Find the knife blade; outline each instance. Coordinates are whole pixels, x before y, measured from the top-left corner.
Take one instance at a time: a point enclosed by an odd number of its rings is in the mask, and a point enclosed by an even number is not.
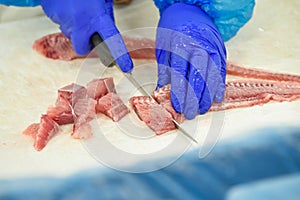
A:
[[[103,64],[107,67],[111,67],[116,66],[117,69],[121,71],[126,78],[140,91],[143,95],[148,96],[153,99],[153,100],[159,104],[152,96],[148,91],[144,89],[141,85],[133,76],[130,72],[128,73],[123,72],[118,65],[112,55],[108,47],[98,33],[95,33],[91,36],[90,41],[92,45],[95,49],[97,55]],[[196,139],[194,138],[183,129],[182,127],[176,120],[172,119],[173,122],[178,130],[191,140],[196,143],[198,143]]]

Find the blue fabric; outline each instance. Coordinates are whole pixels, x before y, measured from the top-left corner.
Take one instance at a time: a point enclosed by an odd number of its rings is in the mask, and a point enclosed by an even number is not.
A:
[[[227,41],[233,37],[244,24],[248,22],[252,16],[253,11],[255,3],[254,0],[199,0],[154,0],[155,4],[159,9],[161,13],[168,7],[171,5],[179,2],[194,5],[199,7],[203,10],[212,18],[220,33],[224,41]]]
[[[298,178],[293,181],[281,181],[281,177],[286,176],[293,177],[299,176],[300,170],[300,127],[289,128],[285,127],[279,128],[277,127],[258,130],[253,134],[235,139],[218,143],[209,155],[203,159],[199,159],[199,149],[185,154],[173,164],[165,168],[150,173],[134,174],[121,172],[110,169],[85,171],[66,178],[52,178],[48,177],[32,178],[12,180],[0,180],[0,199],[102,199],[196,199],[215,200],[225,199],[228,193],[231,194],[233,189],[243,185],[243,190],[254,188],[255,184],[267,180],[275,180],[274,185],[284,184],[281,189],[281,194],[294,191],[295,185],[298,186]],[[156,161],[141,164],[144,165],[155,165]],[[263,193],[269,190],[256,190],[255,191]],[[229,200],[234,200],[234,195],[228,195],[233,198]]]
[[[278,200],[299,200],[300,194],[300,173],[296,174],[284,176],[281,176],[251,183],[247,184],[238,185],[237,187],[233,187],[228,193],[227,200],[263,200],[267,199]]]
[[[9,6],[16,6],[27,7],[31,7],[40,5],[40,0],[0,0],[0,4],[3,4]]]
[[[213,102],[221,102],[224,96],[225,88],[226,64],[226,50],[222,39],[212,20],[208,17],[206,13],[199,8],[192,5],[181,3],[170,5],[162,14],[158,26],[156,38],[156,56],[158,64],[158,82],[157,86],[161,87],[167,84],[171,84],[171,100],[174,108],[178,113],[183,113],[187,119],[193,119],[198,113],[203,114],[207,112],[211,106]]]

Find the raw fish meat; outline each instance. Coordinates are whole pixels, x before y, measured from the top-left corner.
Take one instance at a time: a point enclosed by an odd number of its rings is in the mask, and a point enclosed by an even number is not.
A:
[[[262,105],[271,101],[279,102],[286,101],[292,101],[300,98],[299,88],[300,80],[300,75],[295,75],[269,72],[262,70],[246,68],[238,65],[231,62],[227,61],[227,74],[241,77],[246,79],[235,81],[228,81],[226,85],[225,97],[221,103],[214,103],[209,111],[217,111],[235,108],[248,107],[256,105]],[[170,99],[170,84],[153,92],[153,97],[160,105],[157,104],[154,100],[149,97],[133,97],[129,100],[135,111],[141,120],[145,122],[148,126],[158,134],[160,134],[176,128],[171,118],[176,120],[178,123],[182,123],[185,119],[183,114],[177,113],[173,108]],[[69,42],[60,32],[36,41],[37,44],[33,45],[44,55],[51,55],[55,59],[72,59],[79,58],[74,52]],[[141,59],[155,59],[155,43],[152,39],[138,38],[129,38],[125,36],[124,39],[128,50],[132,58]],[[114,120],[113,112],[109,110],[113,107],[106,99],[112,98],[106,95],[110,92],[114,93],[116,92],[105,88],[104,83],[98,79],[91,82],[87,88],[87,92],[88,96],[98,101],[96,110],[102,112]],[[60,52],[60,46],[66,46],[71,49],[65,52],[73,52],[68,56],[57,56]],[[40,46],[44,43],[53,45],[56,41],[58,50],[54,55],[54,49],[47,46]],[[84,125],[82,129],[89,129],[88,125]],[[45,48],[51,49],[49,54]],[[160,123],[160,120],[165,120],[165,123]],[[75,122],[75,124],[81,124],[81,122]],[[103,97],[104,103],[100,101]],[[68,45],[61,45],[65,42]],[[125,107],[124,112],[127,114]],[[102,91],[98,87],[104,89]]]
[[[170,97],[170,93],[171,85],[167,85],[154,91],[152,95],[155,100],[169,112],[172,116],[174,120],[180,124],[185,120],[185,119],[184,115],[176,112],[173,107],[171,101]]]
[[[128,51],[130,55],[133,59],[153,59],[153,61],[156,57],[155,52],[155,41],[147,38],[132,38],[125,36],[123,37],[124,41]]]
[[[35,138],[35,137],[38,131],[39,127],[39,123],[34,123],[30,125],[23,131],[24,136],[25,135],[31,136],[34,140]]]
[[[300,98],[300,83],[296,82],[280,81],[252,80],[240,80],[236,81],[229,81],[226,85],[225,97],[221,103],[214,103],[210,110],[211,111],[217,111],[235,108],[246,107],[257,105],[262,105],[271,101],[279,102],[288,101],[293,101]]]
[[[55,33],[43,37],[39,39],[34,42],[33,49],[39,52],[43,55],[50,58],[55,59],[70,60],[78,58],[82,58],[82,56],[77,56],[72,47],[71,41],[67,38],[61,33]],[[239,77],[261,79],[265,80],[284,81],[291,81],[300,82],[300,76],[288,74],[268,72],[268,71],[249,68],[245,68],[227,60],[227,65],[226,70],[228,75],[239,76]],[[132,58],[137,59],[155,59],[155,41],[145,38],[132,38],[124,36],[124,40],[128,50]]]
[[[97,101],[91,98],[82,98],[84,99],[79,99],[76,103],[74,107],[74,113],[76,117],[73,128],[72,137],[76,139],[83,139],[90,138],[92,135],[92,130],[90,126],[89,122],[96,117],[96,113],[95,108]]]
[[[234,108],[247,107],[258,105],[262,105],[271,101],[279,102],[288,101],[292,101],[300,99],[300,83],[287,81],[281,82],[277,81],[255,80],[238,80],[234,81],[228,81],[226,85],[225,97],[221,103],[214,103],[210,109],[210,111],[218,111],[230,109]],[[170,102],[170,91],[171,85],[168,84],[154,92],[155,99],[159,102],[163,102],[165,101]],[[173,113],[175,110],[170,111],[166,108],[172,115],[175,120],[176,118]],[[175,116],[180,115],[179,113],[175,113]]]
[[[81,123],[80,121],[82,120],[78,119],[75,123],[73,127],[72,137],[75,139],[86,139],[92,137],[92,128],[89,122]]]
[[[226,85],[225,97],[221,103],[213,103],[213,104],[209,111],[220,111],[235,108],[248,107],[256,105],[262,105],[272,101],[278,102],[287,101],[293,101],[300,98],[300,82],[282,81],[253,80],[249,80],[230,81]],[[152,129],[159,134],[175,129],[168,123],[163,124],[163,128],[157,121],[159,118],[157,113],[165,113],[160,109],[155,107],[156,103],[154,100],[146,96],[139,96],[135,97],[132,97],[130,101],[136,113],[142,121],[143,121]],[[153,92],[153,96],[158,103],[163,107],[165,111],[169,112],[176,121],[180,123],[185,119],[183,115],[178,113],[173,109],[170,98],[170,93],[171,85],[169,84],[161,88],[160,88]],[[153,115],[148,113],[153,112]]]
[[[287,74],[281,73],[275,73],[263,70],[248,68],[243,67],[237,64],[227,61],[227,74],[231,75],[236,76],[247,78],[252,78],[265,80],[284,81],[300,82],[300,76],[298,75]]]
[[[86,139],[91,137],[92,135],[92,129],[90,123],[90,121],[94,119],[96,117],[96,113],[95,108],[97,101],[91,98],[85,98],[83,99],[79,99],[75,105],[74,107],[74,111],[76,118],[73,127],[72,137],[76,139]]]
[[[67,38],[61,33],[54,33],[56,34],[51,34],[44,37],[35,41],[33,48],[42,54],[48,57],[55,59],[69,60],[71,59],[82,58],[82,56],[76,55],[72,48],[71,41]],[[265,80],[286,81],[293,81],[300,82],[300,76],[288,74],[268,72],[268,71],[249,68],[246,68],[232,62],[227,61],[227,68],[226,70],[228,75],[239,76],[239,77],[261,79]],[[155,59],[155,41],[147,38],[132,38],[124,36],[125,43],[130,54],[132,58],[137,59]],[[63,45],[67,51],[61,51]],[[67,43],[64,46],[63,43]],[[70,54],[67,57],[66,54]]]
[[[111,92],[109,93],[98,100],[98,102],[96,106],[96,111],[99,112],[103,113],[109,117],[114,121],[117,122],[130,112],[129,110],[117,94]]]
[[[49,106],[46,113],[51,118],[60,125],[69,124],[74,122],[74,119],[73,106],[80,99],[86,98],[86,92],[87,94],[86,88],[77,84],[72,83],[59,89],[58,92],[58,98],[57,98],[55,106]]]
[[[130,4],[132,0],[114,0],[114,3],[117,4]]]
[[[76,117],[73,127],[72,137],[76,139],[86,139],[91,137],[92,135],[92,129],[89,123],[90,121],[96,117],[96,106],[97,102],[95,99],[88,97],[80,99],[75,103],[74,108],[74,113]],[[101,91],[103,91],[103,88],[97,88]]]
[[[74,108],[74,112],[76,117],[82,116],[83,117],[87,120],[91,120],[91,119],[95,118],[96,114],[95,112],[95,108],[97,101],[91,98],[85,98],[83,99],[79,99],[75,105]]]
[[[78,99],[86,98],[87,92],[86,88],[83,86],[73,83],[59,89],[58,92],[59,96],[61,96],[67,100],[68,100],[71,105],[74,105]]]
[[[43,149],[51,138],[56,134],[58,133],[59,129],[59,125],[48,116],[46,115],[42,115],[38,131],[35,138],[34,145],[35,149],[39,151]]]
[[[87,84],[87,96],[96,100],[100,99],[102,97],[108,93],[111,92],[116,93],[115,86],[113,80],[113,78],[109,77],[111,78],[95,79],[93,80]]]
[[[59,94],[58,99],[57,97],[56,105],[54,106],[49,106],[46,113],[47,113],[47,115],[57,123],[60,125],[69,124],[74,122],[74,118],[72,110],[72,107],[70,103],[66,98]]]
[[[58,90],[58,96],[54,106],[49,106],[45,115],[41,115],[40,123],[35,123],[27,127],[23,132],[23,134],[34,138],[34,147],[39,151],[43,149],[51,138],[55,134],[59,131],[59,125],[72,124],[73,122],[73,130],[71,136],[76,139],[84,139],[92,137],[92,128],[90,123],[96,116],[96,106],[99,98],[104,99],[99,101],[98,110],[111,117],[113,121],[120,121],[129,111],[128,109],[117,95],[113,79],[109,77],[110,78],[95,79],[88,83],[86,87],[73,83],[63,87]]]
[[[31,136],[34,140],[34,147],[37,151],[41,151],[46,145],[51,138],[56,134],[58,133],[59,129],[59,125],[48,116],[46,115],[42,115],[40,121],[40,123],[35,123],[30,125],[27,129],[23,131],[23,134]]]
[[[130,102],[133,108],[140,119],[158,135],[162,134],[169,131],[176,129],[176,127],[172,119],[172,115],[168,112],[153,99],[151,97],[145,96],[136,96],[130,98]]]
[[[83,58],[83,56],[80,56],[75,53],[73,49],[71,41],[61,33],[56,33],[48,35],[47,35],[35,41],[32,47],[35,50],[43,55],[48,58],[54,59],[67,60],[72,60],[78,58]]]
[[[33,49],[48,58],[69,61],[75,59],[81,58],[85,58],[87,56],[81,56],[76,54],[72,46],[71,40],[66,37],[61,33],[55,33],[43,37],[35,41],[33,45]],[[131,38],[125,36],[124,41],[130,55],[134,59],[155,59],[155,43],[153,40],[145,38]],[[89,57],[97,57],[97,55],[92,51]]]

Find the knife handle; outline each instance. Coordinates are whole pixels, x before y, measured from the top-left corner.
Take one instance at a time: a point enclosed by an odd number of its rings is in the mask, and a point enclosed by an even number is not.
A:
[[[103,40],[101,36],[100,36],[97,32],[93,34],[90,39],[90,43],[92,44],[93,48],[95,48],[96,53],[100,59],[103,64],[107,67],[113,67],[116,63],[114,58],[111,53],[111,52],[106,44]]]

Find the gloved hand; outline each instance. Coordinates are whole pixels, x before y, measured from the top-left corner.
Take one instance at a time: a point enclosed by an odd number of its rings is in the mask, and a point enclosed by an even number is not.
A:
[[[123,40],[114,22],[113,9],[113,0],[63,0],[65,1],[57,0],[41,0],[41,4],[46,14],[56,23],[60,25],[60,28],[63,33],[72,40],[73,46],[77,54],[83,55],[87,54],[91,50],[90,37],[97,32],[102,38],[110,50],[117,63],[120,67],[122,71],[127,72],[131,71],[133,67],[133,64]]]
[[[40,5],[40,0],[0,0],[0,4],[3,4],[7,6],[22,6],[27,7]]]
[[[182,3],[176,3],[171,5],[161,13],[161,17],[158,26],[156,38],[156,55],[158,63],[158,87],[171,83],[171,100],[174,108],[178,113],[183,113],[187,119],[191,119],[195,117],[197,113],[203,114],[208,111],[214,101],[219,102],[223,99],[225,88],[226,64],[226,50],[222,39],[212,20],[199,7]]]

